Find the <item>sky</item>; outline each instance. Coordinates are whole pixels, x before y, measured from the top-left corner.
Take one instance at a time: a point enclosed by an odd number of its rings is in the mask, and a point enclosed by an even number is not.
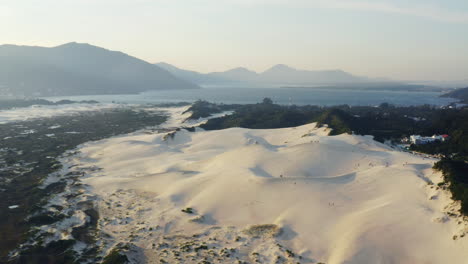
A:
[[[242,66],[260,72],[276,64],[286,64],[296,68],[312,70],[339,69],[361,76],[376,77],[385,77],[398,80],[468,80],[468,0],[206,0],[0,0],[0,44],[34,45],[51,47],[73,41],[87,43],[113,50],[117,50],[153,63],[163,61],[182,68],[203,72],[220,71]]]

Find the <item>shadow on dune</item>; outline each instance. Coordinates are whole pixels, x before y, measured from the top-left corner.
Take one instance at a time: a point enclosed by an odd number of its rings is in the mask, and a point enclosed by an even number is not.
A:
[[[253,168],[249,168],[250,171],[256,176],[268,178],[275,178],[272,175],[260,167],[258,166],[257,166]]]
[[[285,240],[291,240],[297,237],[298,233],[294,231],[291,227],[286,225],[286,226],[281,227],[281,229],[282,231],[280,236],[279,237],[280,239]]]
[[[268,142],[268,141],[261,137],[253,135],[250,133],[245,133],[245,137],[247,140],[249,145],[250,144],[256,144],[261,145],[270,150],[271,151],[275,151],[275,152],[280,148],[285,147],[285,145],[273,145]]]

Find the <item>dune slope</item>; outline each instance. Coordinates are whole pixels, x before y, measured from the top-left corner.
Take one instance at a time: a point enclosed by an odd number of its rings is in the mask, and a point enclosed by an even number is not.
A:
[[[396,151],[367,137],[351,135],[329,136],[326,128],[316,128],[314,123],[302,127],[268,130],[253,130],[237,128],[216,131],[178,132],[173,136],[162,134],[138,134],[114,138],[84,145],[77,156],[70,158],[69,163],[79,165],[74,169],[93,168],[83,180],[91,192],[99,197],[100,227],[103,233],[102,247],[109,249],[118,242],[131,242],[134,248],[129,255],[134,262],[158,263],[162,262],[199,263],[202,259],[213,263],[239,263],[238,261],[269,263],[327,263],[331,264],[398,263],[468,263],[468,240],[465,236],[466,225],[461,216],[446,213],[455,211],[458,205],[449,199],[450,194],[436,186],[441,180],[441,175],[431,170],[434,160]]]

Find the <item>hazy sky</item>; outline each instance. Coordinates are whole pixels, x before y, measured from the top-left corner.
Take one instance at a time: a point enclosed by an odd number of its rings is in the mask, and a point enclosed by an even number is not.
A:
[[[225,70],[234,67],[243,66],[260,72],[277,63],[287,64],[294,67],[313,70],[324,69],[341,69],[359,75],[419,80],[445,80],[468,79],[468,0],[183,0],[0,0],[0,43],[47,46],[54,46],[71,41],[84,42],[114,50],[118,50],[151,62],[164,61],[181,67],[204,72]]]

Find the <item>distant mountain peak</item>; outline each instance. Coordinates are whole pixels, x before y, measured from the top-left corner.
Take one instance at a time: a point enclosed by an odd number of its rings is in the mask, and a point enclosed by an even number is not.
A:
[[[295,71],[297,70],[285,64],[276,64],[264,72],[264,73],[273,72],[278,72],[291,71]]]
[[[88,43],[68,42],[70,43],[67,43],[54,47],[56,49],[74,49],[91,50],[107,50],[107,49],[100,47],[92,45]]]
[[[61,45],[58,46],[61,46],[73,45],[77,45],[81,44],[75,41],[70,41],[72,42],[65,43]]]
[[[199,87],[188,81],[179,79],[167,71],[125,53],[114,51],[84,43],[71,42],[55,47],[9,46],[0,46],[0,69],[7,69],[0,72],[0,80],[5,83],[0,93],[34,96],[67,95],[108,94],[120,94],[137,93],[152,90],[179,89],[191,89]]]
[[[67,43],[56,46],[56,48],[65,47],[69,47],[84,46],[93,46],[87,43],[70,42],[69,42]]]
[[[156,63],[155,64],[155,65],[168,66],[175,67],[175,66],[165,62],[158,62]]]
[[[271,67],[273,68],[270,69],[292,69],[291,67],[285,64],[277,64]]]
[[[225,72],[227,73],[240,73],[255,74],[257,73],[244,67],[238,67],[236,68],[231,69],[227,71]]]
[[[240,82],[253,83],[287,84],[297,84],[301,85],[316,84],[329,84],[365,82],[368,79],[355,76],[340,69],[322,70],[307,70],[297,69],[284,64],[277,64],[263,72],[259,73],[256,72],[244,67],[238,67],[222,72],[214,72],[206,74],[179,69],[169,64],[163,62],[163,63],[155,64],[173,73],[177,76],[190,81],[201,84],[212,83]]]
[[[158,62],[158,63],[153,64],[161,68],[171,72],[174,71],[180,70],[180,69],[173,65],[165,62]],[[183,71],[185,71],[184,69]]]

